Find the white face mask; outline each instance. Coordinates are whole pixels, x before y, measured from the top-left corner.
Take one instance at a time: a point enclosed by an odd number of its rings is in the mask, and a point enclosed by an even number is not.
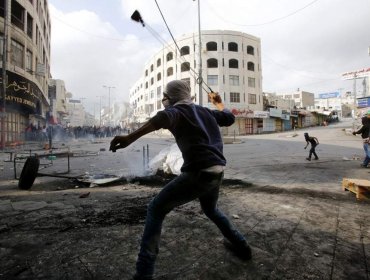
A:
[[[166,100],[162,100],[162,105],[163,103],[164,108],[168,108],[170,105],[169,99],[164,99]]]

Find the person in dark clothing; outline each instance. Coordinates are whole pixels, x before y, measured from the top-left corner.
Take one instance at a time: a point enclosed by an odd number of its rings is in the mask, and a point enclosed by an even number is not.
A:
[[[363,148],[365,153],[365,157],[362,164],[360,165],[363,167],[367,167],[370,162],[369,140],[370,126],[370,112],[368,112],[367,116],[362,117],[361,122],[362,120],[362,126],[359,130],[355,131],[352,132],[353,135],[360,134],[363,141]]]
[[[162,224],[166,215],[174,208],[199,198],[200,205],[206,216],[216,224],[225,238],[224,244],[227,248],[232,250],[237,256],[245,260],[252,259],[251,249],[243,235],[234,227],[226,216],[218,209],[217,204],[220,186],[222,182],[226,160],[223,154],[223,143],[219,126],[229,126],[234,123],[235,117],[229,110],[225,109],[219,94],[209,93],[210,101],[216,106],[217,110],[213,110],[194,104],[191,97],[189,84],[180,80],[174,80],[167,84],[162,101],[165,109],[159,112],[138,130],[126,136],[117,136],[111,141],[110,150],[114,151],[128,146],[142,136],[155,130],[163,128],[171,131],[182,154],[184,162],[181,168],[181,174],[166,185],[148,205],[147,215],[136,266],[136,273],[133,279],[152,279],[154,272],[154,265],[158,253]]]
[[[310,147],[309,156],[305,159],[311,161],[311,158],[313,154],[315,158],[313,159],[317,160],[319,159],[315,151],[316,146],[320,143],[316,137],[310,137],[308,133],[304,133],[305,141],[306,139],[307,144],[304,148],[305,150],[310,143],[311,145],[311,149]]]

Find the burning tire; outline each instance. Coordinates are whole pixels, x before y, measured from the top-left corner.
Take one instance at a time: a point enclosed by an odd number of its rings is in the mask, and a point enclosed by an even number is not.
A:
[[[34,157],[28,157],[25,163],[20,176],[18,184],[19,189],[26,190],[30,189],[32,186],[37,176],[40,162],[38,158]]]

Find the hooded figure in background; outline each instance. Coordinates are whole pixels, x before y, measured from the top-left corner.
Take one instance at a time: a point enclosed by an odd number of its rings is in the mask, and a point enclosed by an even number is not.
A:
[[[316,146],[319,145],[319,142],[317,138],[315,137],[311,137],[307,132],[303,134],[305,135],[304,136],[307,144],[306,145],[304,148],[305,150],[310,143],[311,145],[311,147],[309,151],[309,156],[305,159],[311,161],[312,154],[313,156],[314,154],[314,160],[318,160],[319,159],[315,151]]]
[[[370,120],[370,111],[368,111],[366,116],[362,117],[361,122],[362,120],[362,126],[359,130],[355,131],[352,132],[353,135],[360,134],[363,141],[363,150],[364,148],[365,156],[363,162],[361,165],[363,167],[367,167],[370,162],[370,152],[369,148]]]
[[[217,204],[219,192],[223,177],[226,160],[223,154],[223,142],[219,127],[232,125],[235,120],[234,115],[225,108],[219,95],[214,93],[208,93],[209,99],[218,110],[213,110],[194,104],[191,97],[189,84],[181,80],[176,80],[168,83],[163,94],[162,103],[165,109],[160,111],[138,130],[126,136],[116,136],[111,142],[110,149],[114,152],[118,149],[127,147],[143,135],[162,128],[171,131],[182,154],[184,162],[181,168],[181,174],[166,185],[148,205],[147,215],[136,266],[136,273],[133,279],[153,279],[155,261],[158,254],[162,225],[166,215],[174,208],[199,198],[200,205],[205,215],[218,227],[225,238],[224,245],[242,259],[247,260],[252,258],[251,249],[243,235],[233,226],[229,220],[218,208]]]

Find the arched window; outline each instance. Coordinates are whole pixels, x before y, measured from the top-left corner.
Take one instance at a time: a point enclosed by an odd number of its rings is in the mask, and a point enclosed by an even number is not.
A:
[[[161,73],[158,73],[157,76],[157,81],[160,81],[161,79]]]
[[[228,43],[228,51],[238,52],[238,47],[237,43],[233,42],[229,42],[231,43]]]
[[[173,53],[171,52],[166,55],[166,60],[169,61],[173,59]]]
[[[229,68],[238,68],[238,60],[234,59],[230,59],[229,62]]]
[[[211,58],[207,60],[207,67],[210,68],[216,68],[218,67],[218,63],[217,59],[213,58]]]
[[[185,72],[190,70],[190,63],[189,62],[185,62],[181,64],[181,72]]]
[[[148,70],[145,70],[145,76],[148,76]]]
[[[153,63],[150,68],[151,72],[153,72],[154,68],[154,67]]]
[[[155,84],[154,83],[154,78],[152,76],[151,81],[151,85]]]
[[[167,70],[167,76],[172,76],[173,74],[173,67],[169,67]]]
[[[185,46],[181,48],[180,53],[181,56],[186,55],[190,53],[190,49],[189,46]]]
[[[158,68],[161,64],[161,59],[159,59],[161,58],[157,59],[157,66]]]
[[[248,70],[253,71],[254,71],[255,67],[254,68],[254,63],[252,62],[248,62],[247,67]]]
[[[247,54],[254,55],[254,47],[249,45],[247,47]]]
[[[206,45],[207,52],[208,51],[217,51],[217,43],[215,42],[208,42]]]

